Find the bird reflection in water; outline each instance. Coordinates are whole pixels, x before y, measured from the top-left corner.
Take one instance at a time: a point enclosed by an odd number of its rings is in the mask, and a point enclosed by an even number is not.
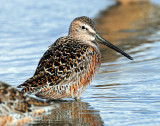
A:
[[[45,125],[68,125],[73,126],[78,125],[95,126],[103,126],[104,124],[101,117],[100,116],[99,111],[95,110],[91,107],[89,103],[83,102],[80,100],[77,101],[73,100],[68,100],[66,101],[57,101],[58,104],[59,102],[60,107],[52,110],[50,115],[44,116],[43,116],[42,120],[38,121],[36,125],[40,125],[44,124]]]

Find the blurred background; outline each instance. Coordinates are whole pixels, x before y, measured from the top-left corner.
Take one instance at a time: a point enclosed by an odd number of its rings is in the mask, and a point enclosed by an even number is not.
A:
[[[23,82],[32,76],[41,57],[48,48],[58,37],[67,36],[70,23],[75,18],[81,16],[87,16],[91,18],[95,21],[97,27],[97,31],[106,39],[126,52],[134,58],[134,62],[129,60],[112,50],[100,44],[100,47],[102,55],[102,64],[99,73],[91,84],[81,96],[81,101],[75,101],[72,99],[60,103],[60,108],[53,110],[50,115],[44,115],[42,119],[30,124],[35,125],[46,125],[50,124],[61,125],[129,125],[160,125],[160,75],[160,51],[160,1],[156,0],[91,0],[82,0],[79,2],[72,0],[63,1],[55,0],[47,0],[43,1],[35,0],[30,1],[26,0],[15,0],[11,1],[7,0],[0,0],[0,81],[3,81],[15,87]]]

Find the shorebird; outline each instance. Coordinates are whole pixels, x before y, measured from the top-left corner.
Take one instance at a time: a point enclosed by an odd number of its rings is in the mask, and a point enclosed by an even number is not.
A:
[[[71,98],[80,99],[80,96],[82,93],[91,82],[95,76],[100,66],[101,62],[101,55],[98,43],[99,42],[107,46],[120,53],[129,59],[133,61],[133,58],[106,40],[101,37],[96,31],[96,27],[94,22],[89,18],[85,16],[81,16],[83,17],[78,17],[74,19],[71,23],[68,36],[61,37],[54,42],[44,54],[40,60],[37,68],[33,76],[27,80],[22,84],[17,87],[22,88],[22,92],[34,93],[35,95],[44,99],[50,100],[66,98]]]
[[[49,102],[50,101],[44,101],[31,97],[26,94],[22,92],[21,92],[12,86],[0,81],[0,126],[10,126],[17,125],[15,126],[24,125],[30,122],[36,121],[42,114],[46,114],[53,109],[58,108],[59,105],[55,103],[54,104]]]
[[[38,100],[40,99],[37,99],[30,97],[23,93],[17,90],[16,88],[12,87],[12,86],[0,81],[0,115],[2,115],[12,113],[18,113],[20,114],[29,112],[33,112],[33,110],[35,111],[37,106],[45,106],[50,105],[49,102]]]

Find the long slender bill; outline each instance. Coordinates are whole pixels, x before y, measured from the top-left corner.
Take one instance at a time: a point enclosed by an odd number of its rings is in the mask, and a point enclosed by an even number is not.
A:
[[[133,58],[129,55],[120,49],[109,42],[104,39],[98,34],[96,34],[96,41],[97,41],[107,46],[116,51],[120,53],[124,56],[131,60],[133,60]]]

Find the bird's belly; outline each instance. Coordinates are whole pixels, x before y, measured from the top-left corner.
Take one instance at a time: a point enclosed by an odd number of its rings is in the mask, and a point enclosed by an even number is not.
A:
[[[86,88],[91,82],[95,76],[100,66],[100,55],[95,55],[97,54],[93,55],[90,63],[88,67],[87,68],[86,72],[84,72],[76,76],[75,79],[77,81],[70,82],[66,84],[57,85],[45,87],[43,87],[35,94],[39,97],[50,100],[53,99],[71,98],[73,98],[79,99],[80,97],[80,96]]]

